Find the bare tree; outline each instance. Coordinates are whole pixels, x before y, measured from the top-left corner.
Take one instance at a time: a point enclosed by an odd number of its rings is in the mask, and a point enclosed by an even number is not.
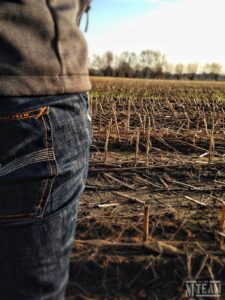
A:
[[[206,64],[203,69],[205,73],[210,74],[211,74],[211,75],[214,80],[218,80],[219,75],[222,74],[223,69],[223,65],[219,63],[213,62],[214,63]]]
[[[175,76],[178,78],[176,79],[181,79],[182,76],[184,72],[184,65],[180,63],[178,63],[177,65],[176,63],[175,70]]]
[[[189,78],[189,79],[193,80],[198,71],[199,67],[200,66],[196,63],[190,63],[192,64],[188,64],[187,67],[187,71]]]
[[[216,80],[220,79],[225,80],[225,75],[222,75],[223,71],[223,65],[219,63],[215,62],[207,64],[200,68],[199,64],[193,63],[186,65],[179,63],[175,65],[168,63],[165,55],[164,55],[158,51],[148,50],[144,50],[138,55],[133,52],[125,51],[119,55],[115,55],[110,51],[105,52],[103,55],[94,55],[90,63],[90,75],[111,76],[130,77],[153,78],[165,78],[170,79],[174,78],[179,79],[212,79]]]
[[[134,52],[129,52],[128,51],[121,53],[122,54],[118,57],[117,66],[118,72],[118,76],[127,77],[133,77],[133,75],[135,75],[138,63],[137,56]]]
[[[94,55],[92,63],[92,67],[95,69],[97,69],[105,76],[112,76],[113,74],[112,63],[113,65],[114,56],[112,52],[110,51],[105,52],[102,56],[96,55]]]
[[[158,76],[160,76],[164,71],[166,67],[167,63],[166,56],[162,54],[158,51],[148,50],[146,50],[141,52],[139,57],[140,65],[146,72],[147,75],[152,74],[153,77]],[[148,77],[150,76],[145,76]]]

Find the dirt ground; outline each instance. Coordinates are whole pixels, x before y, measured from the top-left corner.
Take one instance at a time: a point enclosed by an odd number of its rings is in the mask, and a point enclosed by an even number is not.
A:
[[[66,300],[79,299],[186,299],[185,280],[220,280],[222,284],[222,291],[220,299],[225,299],[225,250],[222,212],[225,202],[225,91],[223,86],[194,86],[189,82],[189,86],[158,83],[152,83],[142,88],[140,82],[134,84],[138,85],[139,97],[135,98],[131,91],[129,97],[125,98],[120,95],[129,94],[126,89],[132,90],[129,81],[120,86],[118,81],[110,82],[93,79],[94,91],[92,95],[93,141],[91,152],[89,175],[85,192],[81,199],[77,225],[76,239],[71,258],[70,279]],[[145,207],[149,207],[149,235],[144,242],[144,238]],[[105,85],[110,85],[114,93],[103,93]],[[191,108],[189,101],[193,98],[195,102]],[[109,108],[110,100],[116,105]],[[148,114],[152,121],[147,125]],[[215,94],[219,100],[214,102]],[[202,94],[206,100],[202,102]],[[184,98],[190,99],[185,103]],[[147,96],[146,91],[150,91]]]

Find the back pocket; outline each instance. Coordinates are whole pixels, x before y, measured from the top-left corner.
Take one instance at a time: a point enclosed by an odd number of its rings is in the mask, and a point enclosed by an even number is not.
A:
[[[57,173],[56,163],[52,143],[52,132],[48,114],[48,107],[45,106],[35,110],[17,113],[12,115],[0,116],[0,222],[24,220],[40,218],[43,214],[47,199],[50,192],[54,177]]]

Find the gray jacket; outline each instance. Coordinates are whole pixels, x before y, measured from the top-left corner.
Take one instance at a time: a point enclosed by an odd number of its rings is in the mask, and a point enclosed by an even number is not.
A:
[[[78,26],[83,13],[89,10],[91,0],[0,0],[0,97],[17,96],[45,95],[71,93],[87,91],[91,88],[88,73],[88,54],[86,41]]]

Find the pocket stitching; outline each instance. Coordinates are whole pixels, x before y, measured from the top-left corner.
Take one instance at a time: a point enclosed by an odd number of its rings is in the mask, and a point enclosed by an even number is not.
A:
[[[43,201],[44,197],[47,187],[51,188],[49,184],[48,185],[49,179],[48,177],[46,180],[46,181],[43,193],[40,200],[38,205],[38,209],[36,213],[37,214],[39,213],[37,212],[41,209],[44,199]],[[43,124],[43,125],[45,129],[45,146],[47,150],[48,148],[48,132],[47,128],[43,115],[41,116]],[[53,172],[50,160],[49,153],[49,152],[47,153],[48,159],[48,167],[51,175]],[[49,115],[49,106],[47,109],[47,115]],[[53,150],[52,148],[52,154],[54,159],[54,157]],[[48,195],[45,202],[46,203],[47,203],[48,197]],[[43,210],[42,215],[44,212]],[[51,124],[50,127],[51,129]]]
[[[41,117],[42,121],[45,131],[45,149],[48,149],[48,133],[47,128],[43,115]],[[50,162],[49,157],[49,153],[47,153],[48,157],[48,167],[51,174],[53,174],[52,168]],[[49,112],[49,111],[48,109],[47,112],[47,116]]]
[[[3,176],[4,176],[21,168],[29,165],[37,163],[43,161],[54,160],[53,149],[51,148],[47,149],[46,149],[38,151],[31,153],[28,154],[18,158],[3,166],[0,170],[0,177]],[[26,164],[22,164],[25,160]],[[5,173],[4,170],[4,169],[6,169]],[[3,175],[2,173],[3,171]]]
[[[26,119],[33,118],[37,118],[41,117],[42,123],[44,127],[45,135],[45,146],[46,148],[42,150],[39,150],[46,154],[47,152],[47,156],[46,160],[42,160],[42,161],[46,161],[48,162],[48,166],[51,176],[53,173],[52,167],[51,165],[51,161],[54,161],[55,157],[54,158],[54,153],[52,148],[48,148],[48,132],[46,124],[43,116],[44,114],[48,115],[49,113],[49,109],[47,106],[43,106],[45,107],[41,107],[38,111],[38,114],[34,115],[30,115],[30,113],[35,112],[37,112],[37,110],[29,111],[29,116],[25,115],[27,113],[17,114],[9,117],[0,117],[0,121],[3,120],[3,121],[12,120]],[[39,201],[38,207],[36,211],[24,214],[19,214],[15,215],[15,214],[6,215],[2,216],[0,214],[0,219],[11,219],[20,217],[24,219],[24,218],[28,218],[32,216],[39,216],[41,217],[40,209],[42,206],[44,197],[46,193],[46,191],[51,189],[51,184],[52,180],[48,180],[50,179],[48,177],[45,182],[44,188],[43,192]],[[50,155],[51,152],[52,158]],[[35,161],[35,163],[37,162],[39,161]],[[46,201],[44,202],[47,202],[47,198]],[[48,199],[48,194],[47,197]]]
[[[19,120],[23,120],[33,118],[37,118],[37,119],[45,114],[47,110],[47,106],[43,106],[45,107],[40,107],[39,109],[33,110],[26,112],[17,113],[14,115],[6,116],[2,116],[0,117],[0,121],[8,121]]]

